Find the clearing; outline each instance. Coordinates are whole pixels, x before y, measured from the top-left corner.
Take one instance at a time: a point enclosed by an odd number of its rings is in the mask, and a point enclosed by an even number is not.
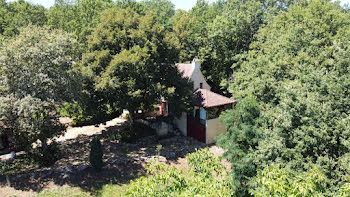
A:
[[[156,136],[149,136],[141,138],[134,143],[127,143],[118,140],[112,137],[121,130],[125,125],[125,119],[117,118],[103,124],[91,126],[68,128],[66,135],[57,139],[58,143],[63,155],[55,164],[49,167],[40,167],[30,164],[26,165],[16,172],[10,175],[11,181],[11,187],[6,186],[6,182],[2,180],[0,190],[1,196],[11,196],[15,195],[22,196],[35,196],[41,191],[45,189],[60,189],[68,186],[73,187],[79,187],[83,192],[95,193],[104,185],[111,183],[118,184],[123,184],[129,181],[145,174],[145,165],[150,159],[155,158],[169,165],[174,165],[179,168],[184,168],[187,164],[185,157],[187,153],[191,153],[198,149],[208,146],[203,143],[184,136],[176,136],[164,139],[160,139]],[[99,135],[104,149],[104,156],[103,158],[105,165],[102,171],[97,174],[89,165],[89,144],[94,135]],[[222,155],[223,150],[215,146],[210,146],[210,150],[217,156]],[[25,154],[19,154],[14,165],[19,165],[18,163],[25,161]],[[162,148],[158,157],[157,145],[161,144]],[[228,161],[224,164],[229,167]]]

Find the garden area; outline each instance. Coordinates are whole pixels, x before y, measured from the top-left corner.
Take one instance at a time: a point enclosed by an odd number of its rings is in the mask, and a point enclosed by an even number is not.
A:
[[[81,127],[69,127],[66,134],[69,134],[70,130],[76,133],[78,129],[87,131],[86,135],[82,134],[76,137],[64,139],[60,138],[57,142],[57,148],[60,152],[56,162],[49,166],[41,166],[33,162],[26,153],[22,152],[18,154],[5,173],[9,176],[10,182],[9,187],[3,174],[0,178],[0,193],[6,196],[64,196],[68,195],[89,196],[111,196],[116,193],[125,192],[132,180],[145,179],[148,173],[153,170],[152,175],[156,169],[161,170],[165,173],[172,167],[185,170],[189,169],[186,159],[186,155],[206,147],[205,144],[183,136],[175,136],[168,138],[160,139],[151,128],[144,125],[139,125],[133,126],[143,133],[133,138],[128,137],[128,127],[126,121],[120,118],[116,118],[104,124]],[[103,151],[103,166],[99,172],[91,166],[89,159],[91,142],[95,137],[99,138],[101,142]],[[216,147],[212,147],[209,149],[219,157],[223,151]],[[94,134],[89,133],[90,128],[95,128]],[[229,166],[228,161],[224,165]],[[212,154],[210,160],[214,158]],[[205,154],[209,154],[208,150]]]

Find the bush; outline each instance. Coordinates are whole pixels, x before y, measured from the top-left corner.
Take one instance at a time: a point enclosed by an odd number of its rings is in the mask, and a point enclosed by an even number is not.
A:
[[[44,151],[41,147],[39,147],[30,151],[29,154],[30,158],[36,163],[40,165],[38,166],[49,166],[53,164],[59,159],[62,157],[61,151],[59,147],[58,146],[57,142],[54,141],[50,143]]]
[[[115,134],[110,137],[110,140],[114,140],[116,139],[124,142],[131,143],[135,141],[140,138],[149,136],[156,135],[156,131],[150,127],[144,124],[136,122],[134,122],[132,126],[129,126],[122,129]]]
[[[257,177],[252,179],[251,183],[255,189],[249,191],[252,195],[257,197],[272,196],[323,196],[324,193],[327,187],[327,178],[321,170],[316,166],[309,170],[304,172],[298,173],[293,171],[286,168],[281,168],[277,166],[268,166],[262,170],[258,170]]]
[[[61,106],[58,108],[58,112],[61,117],[71,117],[73,122],[71,124],[72,126],[83,125],[87,123],[91,122],[91,121],[93,117],[85,114],[83,108],[76,102],[72,103],[66,103]]]
[[[231,188],[230,180],[225,167],[220,163],[221,159],[215,157],[207,148],[188,155],[187,156],[188,162],[190,165],[190,169],[183,171],[173,167],[169,167],[163,163],[158,163],[154,160],[147,165],[147,171],[150,176],[146,177],[142,177],[130,183],[123,196],[136,196],[140,197],[145,196],[149,197],[154,196],[231,196],[233,192]]]
[[[89,156],[90,163],[95,170],[97,171],[101,171],[102,167],[103,167],[103,163],[102,159],[103,155],[103,149],[99,138],[95,137],[91,142],[90,147],[91,145],[90,154],[90,158]]]
[[[10,167],[8,163],[4,162],[0,162],[0,177],[3,177],[7,175],[9,170],[10,170]]]

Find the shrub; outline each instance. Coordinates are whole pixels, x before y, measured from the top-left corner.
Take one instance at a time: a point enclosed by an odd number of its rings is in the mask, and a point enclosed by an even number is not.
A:
[[[221,155],[218,157],[214,157],[213,153],[209,152],[209,148],[205,148],[205,149],[198,151],[194,153],[190,154],[187,155],[187,159],[188,163],[191,168],[192,171],[199,173],[203,176],[207,177],[211,177],[215,172],[218,175],[222,173],[226,173],[225,168],[225,166],[221,163],[222,159]]]
[[[119,110],[113,109],[110,105],[100,104],[94,100],[91,100],[88,95],[84,95],[82,92],[83,95],[79,102],[69,102],[62,104],[64,105],[59,106],[57,110],[60,117],[68,117],[72,118],[71,126],[82,126],[102,123],[117,117],[121,114]]]
[[[277,166],[268,166],[262,170],[258,170],[257,177],[252,179],[251,183],[255,188],[249,192],[256,197],[273,196],[323,196],[326,189],[328,180],[324,173],[316,166],[309,170],[301,173],[295,172],[286,168],[281,168]]]
[[[95,170],[100,171],[101,171],[102,167],[103,167],[103,163],[102,159],[103,155],[103,149],[99,138],[95,137],[91,142],[90,147],[91,145],[90,154],[90,158],[89,156],[90,163]]]
[[[66,103],[61,106],[58,108],[58,112],[61,117],[71,117],[73,122],[71,124],[72,126],[83,125],[86,123],[90,123],[92,118],[94,117],[90,116],[89,116],[84,113],[84,110],[81,105],[80,105],[76,102],[72,103]]]
[[[187,170],[182,171],[174,167],[170,167],[162,163],[158,163],[153,159],[147,166],[147,171],[150,176],[146,177],[142,177],[130,183],[123,196],[135,196],[140,197],[145,196],[149,197],[154,196],[230,196],[234,193],[231,189],[230,181],[225,167],[220,163],[221,159],[219,158],[215,158],[213,154],[209,152],[208,148],[190,154],[186,156],[191,167]]]
[[[49,166],[53,164],[59,159],[62,157],[61,151],[59,147],[58,146],[57,142],[54,141],[50,143],[45,150],[40,147],[37,148],[30,151],[29,154],[30,158],[36,163],[40,166]]]
[[[6,177],[7,181],[8,181],[8,173],[10,169],[10,167],[8,163],[4,162],[0,162],[0,177]]]
[[[124,142],[131,143],[140,138],[149,136],[156,135],[156,131],[150,127],[144,124],[136,122],[134,122],[132,126],[129,126],[122,129],[115,134],[113,135],[108,139],[113,140],[115,140],[116,139]]]

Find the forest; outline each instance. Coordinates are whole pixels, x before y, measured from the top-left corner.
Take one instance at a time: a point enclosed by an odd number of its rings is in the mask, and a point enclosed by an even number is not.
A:
[[[196,191],[195,184],[208,190],[208,184],[214,184],[217,193],[207,196],[350,196],[350,9],[330,0],[218,0],[212,3],[204,0],[198,0],[194,7],[188,11],[177,10],[170,0],[56,0],[54,6],[48,8],[21,0],[10,2],[0,0],[0,134],[7,133],[30,154],[49,163],[55,148],[55,143],[49,144],[50,139],[65,132],[65,128],[59,123],[58,118],[64,116],[72,117],[74,125],[96,124],[120,115],[123,109],[129,109],[131,123],[135,118],[137,110],[151,110],[156,102],[164,97],[177,107],[169,109],[176,115],[191,108],[192,91],[191,86],[172,65],[177,62],[189,62],[196,57],[200,60],[202,71],[213,91],[237,100],[236,109],[223,112],[220,117],[228,132],[216,138],[216,144],[226,150],[223,157],[231,163],[230,175],[223,181],[210,180],[211,173],[203,174],[203,178],[174,186],[174,191],[166,191],[181,196],[191,196],[191,193],[180,193],[181,187],[187,188],[187,192]],[[141,191],[140,187],[148,191],[153,191],[156,183],[145,179],[134,183],[131,192]],[[158,196],[160,193],[134,193],[130,196]],[[202,169],[218,167],[210,162]],[[40,147],[34,148],[30,144],[40,141]],[[180,172],[175,171],[165,176],[174,176]],[[186,180],[186,176],[173,178]]]

